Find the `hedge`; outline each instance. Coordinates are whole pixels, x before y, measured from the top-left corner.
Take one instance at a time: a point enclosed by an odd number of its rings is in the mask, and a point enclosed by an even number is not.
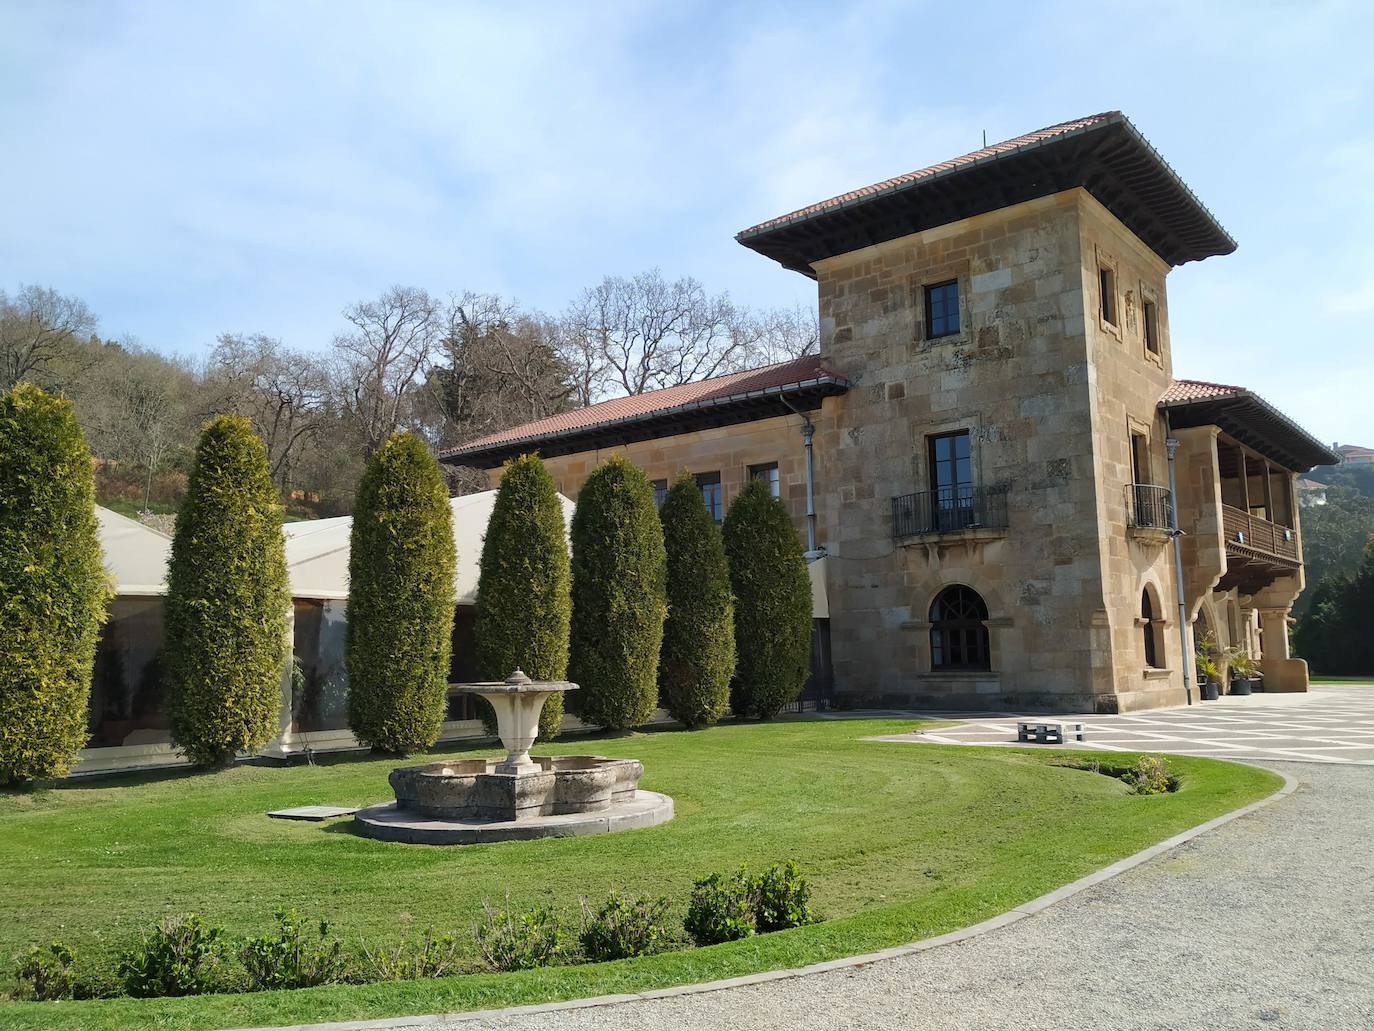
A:
[[[491,514],[482,549],[476,611],[476,661],[481,678],[502,681],[518,668],[535,680],[563,680],[567,677],[571,606],[567,526],[554,481],[537,455],[522,455],[506,465]],[[562,694],[548,695],[539,722],[539,738],[548,739],[558,735],[564,711]],[[494,733],[494,713],[480,700],[489,729]]]
[[[660,515],[667,555],[667,594],[669,606],[659,664],[659,700],[674,718],[691,729],[717,722],[729,707],[729,689],[735,666],[734,604],[728,565],[720,530],[706,508],[700,487],[689,473],[683,473],[668,490]]]
[[[193,763],[204,766],[224,765],[239,752],[253,750],[269,742],[280,730],[281,678],[288,653],[285,615],[290,604],[281,527],[283,510],[271,477],[265,448],[246,418],[222,414],[204,425],[173,536],[165,609],[165,659],[173,740]]]
[[[358,488],[352,526],[346,644],[349,725],[359,741],[382,753],[407,754],[425,749],[437,739],[445,714],[454,609],[455,550],[448,494],[442,474],[424,442],[412,434],[398,432],[372,454]]]
[[[751,481],[730,505],[722,529],[735,597],[736,676],[731,691],[731,705],[736,715],[768,719],[799,697],[809,674],[812,615],[810,580],[800,541],[785,506],[762,481]]]
[[[87,713],[96,642],[110,593],[103,567],[94,504],[91,457],[69,401],[22,383],[0,396],[0,784],[65,775],[87,738]]]
[[[656,707],[658,663],[666,611],[666,560],[663,538],[650,484],[638,468],[617,455],[596,469],[581,487],[572,524],[572,617],[569,676],[581,688],[570,700],[580,718],[591,724],[618,732],[644,723]]]

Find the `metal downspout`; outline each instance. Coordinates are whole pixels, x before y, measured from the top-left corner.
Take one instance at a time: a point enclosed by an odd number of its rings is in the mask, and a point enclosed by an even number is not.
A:
[[[816,540],[816,515],[814,501],[814,474],[813,445],[814,425],[806,414],[797,409],[784,397],[780,397],[784,405],[802,419],[802,432],[805,454],[806,516],[807,540],[807,549],[805,557],[809,562],[823,556],[824,552],[817,549]]]

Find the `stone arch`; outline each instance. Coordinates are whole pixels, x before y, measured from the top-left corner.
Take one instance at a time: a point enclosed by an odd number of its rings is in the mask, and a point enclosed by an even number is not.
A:
[[[1147,578],[1142,583],[1138,603],[1140,607],[1137,616],[1137,625],[1140,630],[1140,644],[1144,669],[1164,669],[1168,666],[1164,630],[1168,620],[1161,591],[1153,579]]]
[[[992,671],[992,650],[988,623],[990,612],[985,598],[973,588],[963,583],[945,585],[932,599],[928,612],[932,671]]]

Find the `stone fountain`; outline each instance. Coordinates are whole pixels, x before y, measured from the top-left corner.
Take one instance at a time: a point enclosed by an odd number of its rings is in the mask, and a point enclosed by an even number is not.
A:
[[[508,754],[501,760],[459,760],[395,769],[388,777],[397,801],[362,809],[355,816],[358,831],[366,837],[411,843],[454,844],[602,833],[655,825],[673,817],[673,802],[668,796],[637,789],[644,767],[639,761],[598,756],[530,756],[544,702],[550,694],[578,689],[576,684],[560,681],[532,681],[518,669],[506,681],[455,685],[458,690],[485,698],[496,712],[498,735]]]

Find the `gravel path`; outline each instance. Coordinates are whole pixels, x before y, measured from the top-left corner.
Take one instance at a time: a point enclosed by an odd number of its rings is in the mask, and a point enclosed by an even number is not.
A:
[[[1018,1031],[1274,1028],[1366,1031],[1374,1027],[1374,767],[1285,763],[1281,768],[1300,781],[1298,792],[1030,918],[967,942],[852,969],[708,993],[541,1014],[426,1025],[427,1029],[526,1031],[594,1031],[642,1029],[937,1029],[1006,1028]]]

